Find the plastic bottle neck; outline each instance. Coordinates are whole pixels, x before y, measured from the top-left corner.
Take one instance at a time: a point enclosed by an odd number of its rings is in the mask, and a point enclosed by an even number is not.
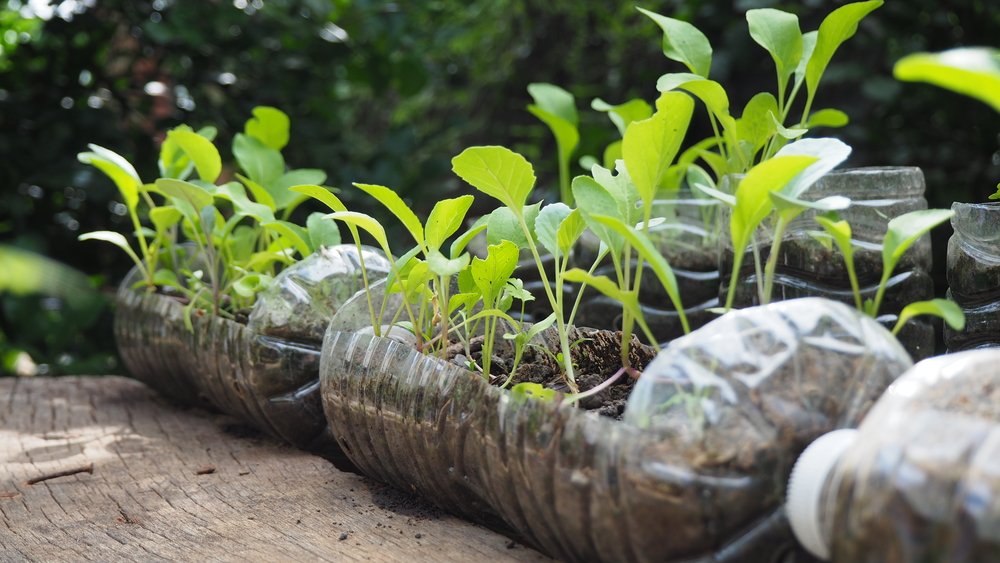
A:
[[[825,489],[832,474],[844,452],[857,441],[858,431],[853,429],[842,429],[825,434],[810,444],[797,460],[789,479],[786,512],[793,531],[798,541],[813,555],[823,560],[829,560],[831,555],[830,535],[829,524],[824,516],[823,502]]]

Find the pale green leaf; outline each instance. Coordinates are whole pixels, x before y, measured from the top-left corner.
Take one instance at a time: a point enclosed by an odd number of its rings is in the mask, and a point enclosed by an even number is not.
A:
[[[280,152],[266,145],[258,139],[242,134],[236,134],[233,141],[232,150],[237,163],[250,179],[266,187],[281,177],[285,170],[284,160]]]
[[[773,95],[766,92],[755,94],[744,107],[742,115],[736,122],[737,130],[737,137],[750,143],[755,153],[764,147],[777,130],[773,116],[778,114],[778,103]]]
[[[327,218],[326,214],[314,212],[307,217],[306,225],[309,238],[310,246],[314,252],[323,246],[332,246],[339,245],[342,241],[339,229],[335,221]]]
[[[181,212],[173,206],[166,205],[154,208],[149,211],[149,217],[155,228],[158,233],[164,233],[179,222],[182,216]]]
[[[684,94],[667,92],[661,95],[661,99],[669,97],[670,112],[658,111],[650,119],[634,122],[629,126],[623,140],[623,157],[625,165],[643,203],[647,206],[651,205],[664,174],[675,158],[686,133],[693,110],[693,100]]]
[[[803,49],[803,41],[797,16],[783,11],[769,8],[747,10],[746,17],[751,37],[769,53],[774,61],[776,68],[780,85],[784,87],[800,62]]]
[[[558,202],[544,206],[538,214],[534,222],[535,234],[539,242],[548,252],[556,256],[560,256],[560,250],[557,239],[557,230],[562,221],[571,214],[572,209],[563,203]]]
[[[593,219],[592,215],[597,214],[612,215],[622,220],[628,219],[619,210],[619,202],[600,184],[592,178],[585,176],[578,176],[573,180],[572,187],[575,199],[584,220],[591,230],[605,246],[617,255],[621,253],[625,240],[611,229]]]
[[[110,243],[122,249],[137,265],[141,265],[141,261],[129,244],[126,238],[120,233],[112,231],[94,231],[82,234],[78,238],[79,241],[97,240]]]
[[[703,77],[708,77],[711,68],[712,58],[712,48],[706,36],[692,24],[639,8],[636,9],[654,21],[663,30],[663,51],[665,56],[670,59],[683,64],[693,73]]]
[[[517,265],[519,257],[519,249],[513,242],[503,241],[499,244],[489,246],[486,259],[473,258],[471,264],[471,274],[476,285],[483,294],[484,302],[491,304],[496,300],[507,281],[513,273]]]
[[[464,195],[459,197],[439,201],[432,209],[426,221],[425,230],[426,243],[429,249],[440,249],[447,239],[455,233],[461,226],[470,207],[475,199],[470,195]]]
[[[809,156],[777,156],[759,164],[753,168],[742,178],[735,192],[736,202],[730,221],[730,230],[734,248],[738,252],[742,252],[755,229],[771,212],[773,208],[770,192],[779,191],[789,182],[817,159]]]
[[[928,209],[909,212],[890,220],[887,232],[883,241],[883,265],[884,271],[892,271],[905,252],[925,234],[937,226],[947,221],[954,215],[954,211],[949,209]]]
[[[450,248],[450,254],[453,259],[462,253],[470,242],[480,233],[486,230],[488,222],[489,216],[482,216],[477,219],[470,228],[455,239]]]
[[[127,208],[131,211],[135,209],[138,204],[139,194],[139,189],[142,183],[135,169],[125,158],[110,150],[94,144],[89,144],[90,152],[78,153],[78,159],[81,163],[93,165],[106,175],[114,182],[120,193]]]
[[[963,310],[953,301],[946,299],[932,299],[934,300],[921,301],[908,304],[899,314],[897,323],[893,329],[893,334],[897,334],[911,318],[922,315],[930,315],[941,318],[948,326],[957,331],[961,331],[965,329],[966,320]]]
[[[574,209],[558,226],[556,234],[556,240],[560,256],[564,256],[568,255],[587,227],[586,223],[579,209]]]
[[[805,125],[806,128],[810,129],[818,127],[825,127],[838,128],[846,126],[849,122],[849,118],[845,112],[836,109],[826,108],[811,113]]]
[[[391,255],[391,251],[385,231],[381,224],[377,220],[370,216],[362,213],[347,211],[339,211],[327,215],[327,217],[343,222],[347,225],[362,229],[367,232],[372,236],[387,255]]]
[[[578,116],[574,98],[571,93],[556,85],[545,83],[533,83],[528,85],[527,89],[534,101],[534,106],[566,122],[575,128],[578,124]]]
[[[168,133],[168,138],[179,146],[194,164],[200,180],[211,184],[215,183],[222,171],[222,163],[220,154],[214,144],[204,137],[192,131],[174,129]]]
[[[290,190],[291,186],[304,185],[322,185],[326,180],[327,176],[324,171],[316,169],[296,169],[284,173],[276,180],[264,186],[272,196],[277,210],[285,210],[287,214],[305,199],[295,192]]]
[[[279,151],[288,144],[290,132],[290,121],[287,115],[279,109],[266,106],[257,106],[252,111],[253,117],[246,122],[244,131],[246,135],[257,139],[267,146]]]
[[[985,47],[971,47],[954,49],[938,53],[917,53],[909,55],[898,61],[894,67],[894,75],[898,80],[926,82],[983,101],[1000,113],[1000,49]]]
[[[808,133],[808,129],[799,127],[788,128],[783,125],[773,112],[768,114],[778,135],[783,138],[789,140],[794,140]]]
[[[203,208],[212,204],[214,200],[213,195],[201,187],[193,183],[181,180],[165,178],[156,180],[155,185],[157,190],[171,198],[179,200],[188,204],[197,212]]]
[[[517,214],[521,214],[530,193],[535,183],[535,177],[533,167],[524,157],[504,147],[496,146],[469,147],[452,159],[453,171],[465,181],[480,191],[499,200]]]
[[[424,230],[420,220],[416,215],[395,191],[384,186],[359,183],[353,183],[356,187],[367,193],[378,201],[398,219],[412,236],[418,245],[424,246]]]
[[[268,207],[273,213],[277,208],[276,204],[270,193],[262,186],[258,183],[243,175],[237,173],[236,176],[251,192],[257,202]]]
[[[806,68],[806,84],[810,95],[814,95],[821,79],[834,54],[841,44],[852,37],[856,33],[859,22],[866,16],[883,4],[883,0],[867,0],[869,1],[851,3],[840,7],[828,14],[819,27],[815,46],[808,61]]]
[[[439,276],[448,277],[455,275],[462,271],[470,262],[470,254],[464,253],[453,259],[449,259],[436,249],[432,248],[427,255],[427,263],[430,271]]]
[[[343,212],[348,211],[346,207],[338,197],[329,189],[325,187],[317,185],[298,185],[288,188],[292,192],[299,193],[321,202],[335,212]]]
[[[775,156],[809,156],[818,159],[814,163],[782,188],[781,193],[793,198],[797,198],[828,173],[847,159],[852,151],[851,147],[836,138],[816,138],[799,140],[783,147]]]

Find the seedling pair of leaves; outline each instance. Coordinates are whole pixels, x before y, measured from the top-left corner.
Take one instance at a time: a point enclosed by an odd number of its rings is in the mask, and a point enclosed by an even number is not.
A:
[[[706,36],[690,23],[639,8],[663,30],[663,51],[665,56],[684,65],[689,72],[665,74],[658,79],[657,88],[660,92],[683,91],[702,101],[714,133],[712,137],[692,146],[689,153],[682,156],[681,161],[701,159],[714,175],[716,187],[727,174],[746,172],[756,164],[767,160],[779,152],[782,147],[816,127],[841,127],[849,121],[842,111],[833,109],[811,110],[819,84],[834,54],[842,44],[856,33],[858,24],[868,14],[882,5],[883,0],[870,0],[841,6],[826,16],[818,30],[802,34],[796,15],[770,8],[748,10],[746,16],[751,37],[769,53],[775,64],[777,84],[776,95],[768,92],[758,93],[747,102],[738,118],[731,112],[730,101],[724,86],[709,78],[712,62],[712,47]],[[795,125],[786,124],[803,84],[807,92],[801,116]]]
[[[874,298],[862,301],[861,291],[855,268],[852,241],[852,230],[848,222],[840,217],[836,212],[816,216],[815,220],[821,225],[827,237],[819,239],[834,243],[844,259],[857,309],[874,318],[878,317],[884,295],[896,267],[906,252],[923,236],[939,225],[947,221],[955,214],[953,210],[929,209],[910,212],[890,220],[882,246],[882,274]],[[953,301],[945,299],[935,299],[907,304],[900,313],[892,331],[896,335],[912,317],[923,315],[930,315],[939,317],[956,330],[963,331],[965,323],[964,313]]]

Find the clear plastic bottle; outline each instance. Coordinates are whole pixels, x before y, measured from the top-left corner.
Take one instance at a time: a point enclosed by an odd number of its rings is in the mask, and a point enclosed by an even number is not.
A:
[[[948,296],[962,307],[966,317],[966,327],[961,332],[945,327],[945,341],[950,352],[983,347],[1000,347],[1000,203],[955,203],[951,208],[956,212],[951,221],[954,231],[948,245],[947,276],[949,285]]]
[[[837,430],[814,441],[800,457],[790,479],[787,513],[797,539],[819,558],[840,562],[977,562],[1000,561],[1000,350],[977,350],[933,358],[919,363],[892,384],[856,430]]]

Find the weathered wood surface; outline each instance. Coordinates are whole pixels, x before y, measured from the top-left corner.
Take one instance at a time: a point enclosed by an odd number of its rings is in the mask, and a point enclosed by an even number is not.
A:
[[[341,472],[322,459],[275,443],[231,419],[197,410],[186,410],[167,404],[141,384],[119,377],[0,380],[0,561],[63,560],[307,561],[369,559],[392,561],[542,560],[542,555],[493,532],[448,515],[410,497],[353,474]],[[28,480],[85,467],[93,463],[93,471],[58,477],[27,485]]]

